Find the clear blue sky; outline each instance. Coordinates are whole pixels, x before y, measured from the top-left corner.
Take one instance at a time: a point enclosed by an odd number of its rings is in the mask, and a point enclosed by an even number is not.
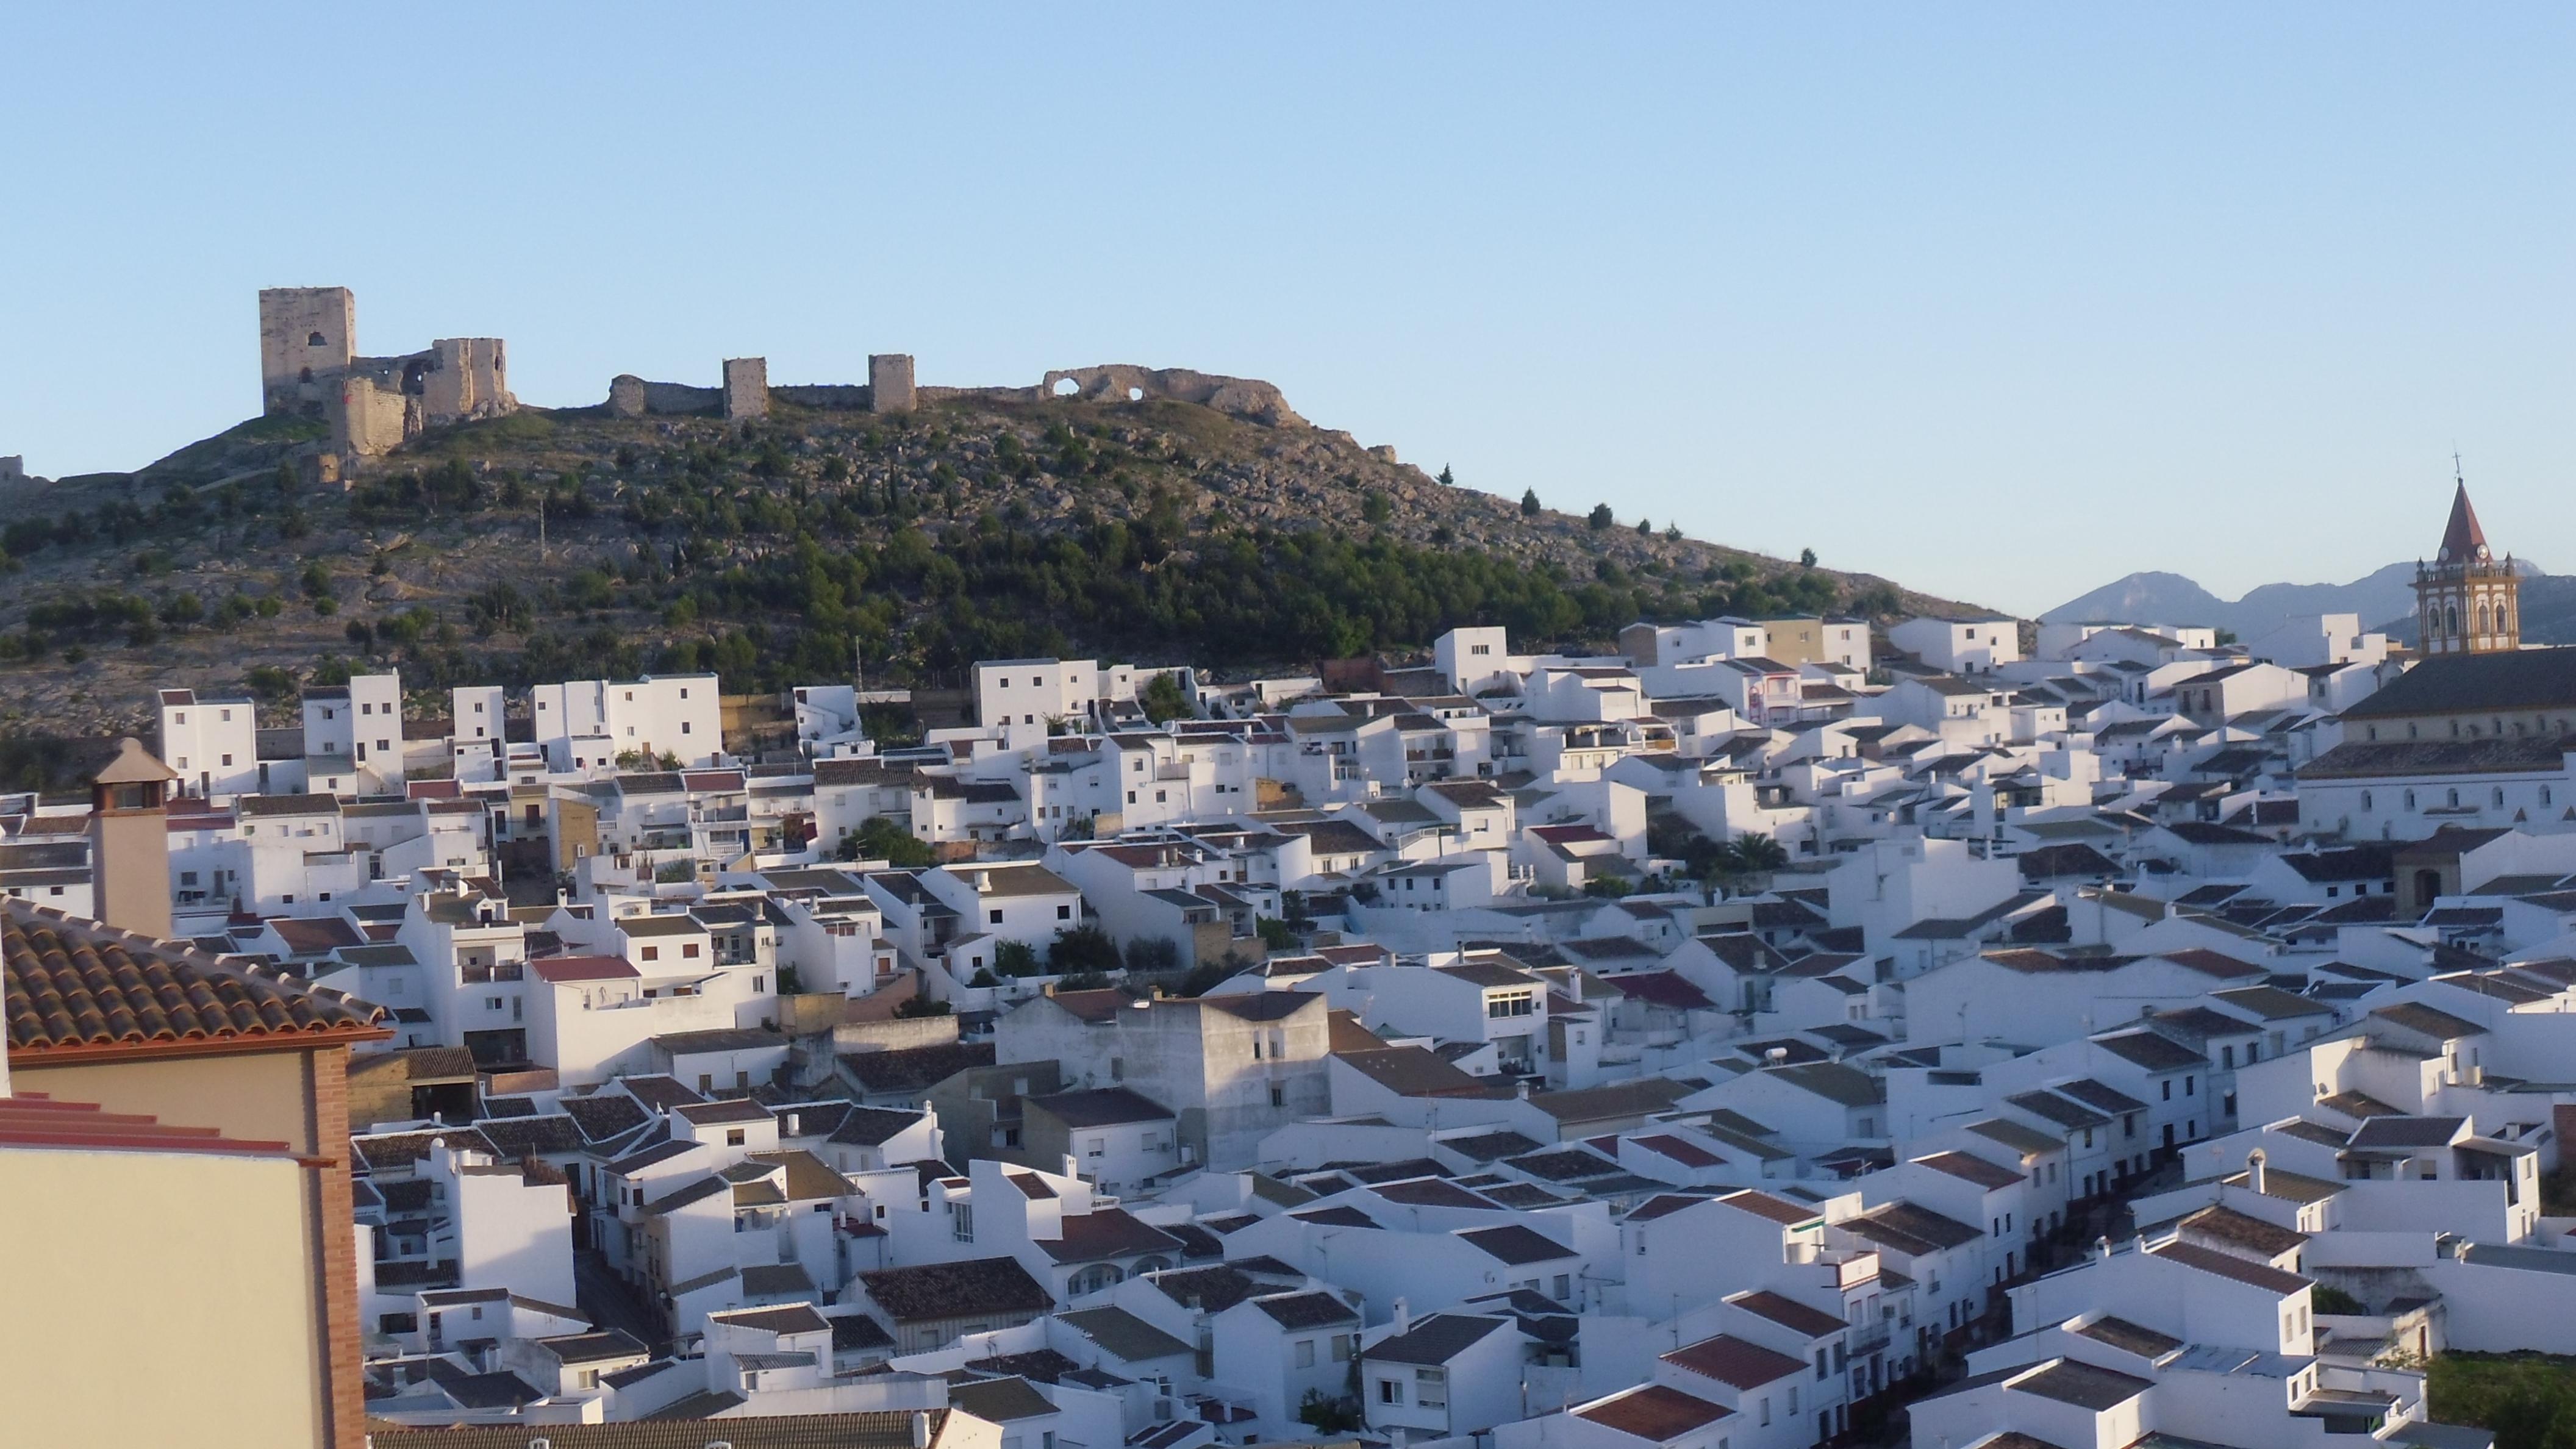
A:
[[[2029,613],[2136,568],[2175,569],[2229,595],[2270,579],[2344,579],[2432,546],[2455,442],[2497,544],[2568,569],[2576,303],[2576,21],[2565,7],[1218,7],[1166,11],[1059,4],[1027,7],[13,7],[0,21],[11,145],[0,169],[0,446],[43,474],[132,467],[256,410],[255,288],[342,283],[358,292],[361,348],[395,353],[448,334],[505,336],[524,401],[590,404],[618,371],[711,384],[720,356],[765,353],[776,381],[861,380],[868,351],[915,352],[925,383],[1033,383],[1045,368],[1119,360],[1270,378],[1306,416],[1487,490],[1618,512]]]

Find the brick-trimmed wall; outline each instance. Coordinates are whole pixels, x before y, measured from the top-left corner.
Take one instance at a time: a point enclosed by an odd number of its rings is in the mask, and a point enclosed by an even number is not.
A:
[[[321,1273],[329,1401],[330,1443],[337,1449],[362,1449],[366,1443],[361,1309],[356,1281],[356,1234],[348,1110],[348,1047],[338,1044],[309,1054],[317,1168],[319,1190]]]

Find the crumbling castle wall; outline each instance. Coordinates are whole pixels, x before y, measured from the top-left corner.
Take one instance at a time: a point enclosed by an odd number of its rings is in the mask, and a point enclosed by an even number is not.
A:
[[[654,414],[677,415],[714,412],[720,408],[724,400],[722,389],[661,382],[647,382],[643,384],[647,411]]]
[[[869,405],[869,388],[865,385],[839,384],[773,385],[768,390],[770,398],[803,407],[828,410],[866,410]]]
[[[884,414],[907,413],[916,409],[915,359],[909,354],[872,354],[869,358],[869,409]]]
[[[986,403],[1031,403],[1041,400],[1044,394],[1036,387],[962,387],[923,385],[915,388],[916,402],[921,405],[950,401],[964,401]]]
[[[515,410],[517,400],[507,391],[505,344],[498,338],[453,338],[435,340],[428,355],[432,365],[422,376],[420,394],[424,425],[436,425],[472,418],[496,416]]]
[[[765,357],[725,359],[722,365],[723,414],[728,420],[765,417],[768,410],[768,390]]]
[[[341,456],[374,456],[387,452],[418,431],[417,412],[411,400],[397,389],[384,387],[371,377],[351,372],[342,377],[338,395],[328,412],[331,434],[330,451]]]
[[[1136,401],[1170,399],[1206,406],[1220,412],[1271,426],[1306,426],[1306,420],[1292,410],[1278,388],[1264,381],[1206,374],[1187,369],[1148,369],[1131,365],[1115,364],[1047,372],[1038,389],[1046,397],[1073,397],[1088,401]]]
[[[1168,399],[1192,403],[1272,427],[1309,427],[1273,383],[1182,369],[1151,369],[1124,364],[1051,371],[1037,387],[935,387],[916,384],[914,358],[907,354],[871,354],[868,384],[768,385],[764,358],[726,359],[722,365],[723,386],[713,388],[649,381],[628,373],[611,380],[607,410],[615,417],[719,414],[727,418],[765,417],[769,400],[820,410],[862,410],[882,414],[908,413],[925,404],[956,400],[1019,405],[1047,401],[1123,402]]]

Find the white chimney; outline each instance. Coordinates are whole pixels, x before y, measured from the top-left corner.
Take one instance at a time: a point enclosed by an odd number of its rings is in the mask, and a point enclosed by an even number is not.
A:
[[[1410,1331],[1410,1315],[1408,1301],[1403,1297],[1397,1297],[1393,1304],[1393,1325],[1397,1335],[1401,1335]]]
[[[2097,1238],[2096,1250],[2098,1258],[2105,1261],[2111,1258],[2113,1251],[2111,1242],[2106,1235]]]
[[[2250,1151],[2247,1158],[2248,1187],[2255,1195],[2266,1195],[2266,1171],[2267,1159],[2264,1151],[2258,1148]]]
[[[931,1442],[931,1428],[929,1415],[924,1411],[915,1410],[910,1414],[910,1438],[913,1449],[929,1449]]]

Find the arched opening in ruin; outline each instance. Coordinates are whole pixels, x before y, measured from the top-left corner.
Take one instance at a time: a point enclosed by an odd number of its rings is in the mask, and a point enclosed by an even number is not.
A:
[[[426,359],[413,359],[405,365],[400,389],[404,395],[419,396],[425,392],[425,377],[431,366]]]
[[[313,347],[323,347],[328,345],[325,338],[324,334],[318,331],[309,333],[307,345]]]
[[[1145,396],[1143,388],[1130,386],[1126,391],[1127,400],[1131,402],[1141,402]]]
[[[299,370],[299,382],[310,384],[313,380],[313,371],[311,367],[305,366]]]
[[[1072,397],[1079,393],[1079,385],[1073,378],[1058,378],[1051,390],[1052,395],[1058,397]]]

